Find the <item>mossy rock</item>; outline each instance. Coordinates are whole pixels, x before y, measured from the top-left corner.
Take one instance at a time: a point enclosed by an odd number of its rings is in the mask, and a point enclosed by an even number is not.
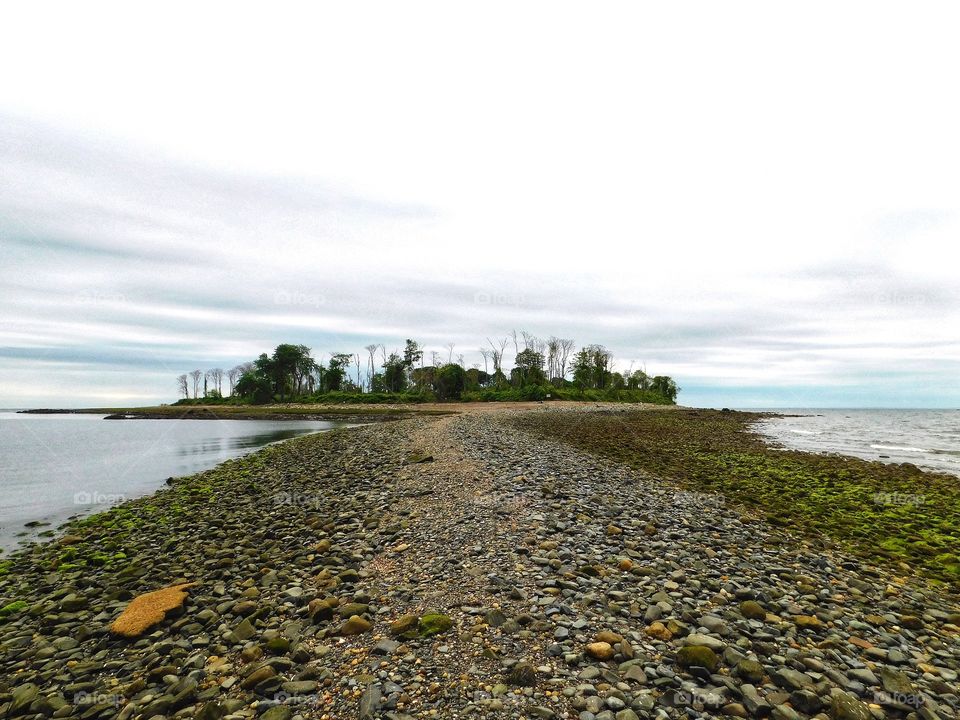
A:
[[[29,607],[28,603],[22,600],[18,600],[10,603],[0,609],[0,620],[4,620],[10,616],[21,613]]]
[[[756,685],[760,684],[763,680],[765,673],[763,666],[758,661],[747,659],[741,659],[734,668],[734,674],[752,684]]]
[[[396,637],[412,638],[416,633],[420,619],[417,615],[411,614],[406,614],[399,618],[390,625],[390,634]]]
[[[687,668],[696,666],[705,668],[711,672],[715,671],[719,663],[719,660],[715,652],[709,648],[704,646],[690,645],[680,649],[677,654],[677,662],[682,667]]]
[[[766,617],[766,611],[758,602],[751,600],[740,603],[740,611],[743,616],[749,619],[759,620],[763,621]]]
[[[449,616],[439,613],[427,613],[420,618],[418,628],[420,637],[428,637],[446,632],[452,628],[453,622]]]
[[[286,654],[290,649],[291,644],[288,638],[281,636],[277,636],[270,639],[266,643],[266,649],[273,654],[280,655]]]

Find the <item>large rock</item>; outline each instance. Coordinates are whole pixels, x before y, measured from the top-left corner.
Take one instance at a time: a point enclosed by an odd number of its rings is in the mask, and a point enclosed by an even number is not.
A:
[[[357,615],[353,615],[340,626],[340,634],[345,635],[357,635],[369,631],[372,627],[371,623],[365,619]]]
[[[39,694],[39,689],[37,685],[30,683],[16,687],[12,692],[11,703],[8,710],[8,717],[15,717],[27,714],[31,705],[37,698]]]
[[[446,615],[439,613],[427,613],[420,618],[418,627],[419,633],[422,637],[427,637],[446,632],[452,627],[453,623],[452,619]]]
[[[406,614],[391,623],[389,630],[392,636],[400,636],[415,632],[419,623],[419,617],[412,614]]]
[[[141,635],[149,628],[163,621],[167,612],[182,607],[187,597],[186,589],[193,587],[196,583],[185,583],[179,585],[171,586],[147,593],[134,598],[124,611],[113,623],[109,628],[113,633],[121,636],[133,638]]]
[[[613,648],[609,643],[601,641],[587,644],[585,648],[587,654],[592,657],[599,660],[604,661],[612,659],[615,655],[615,652]]]
[[[688,645],[681,648],[677,653],[677,661],[680,666],[685,668],[694,667],[703,667],[713,673],[719,664],[719,660],[716,654],[711,648],[700,645]]]
[[[844,692],[837,692],[832,696],[831,709],[831,717],[835,720],[873,720],[873,717],[867,705],[852,695]]]
[[[719,639],[706,634],[694,633],[683,638],[682,644],[688,646],[697,646],[706,647],[715,652],[720,652],[726,647],[726,643]]]

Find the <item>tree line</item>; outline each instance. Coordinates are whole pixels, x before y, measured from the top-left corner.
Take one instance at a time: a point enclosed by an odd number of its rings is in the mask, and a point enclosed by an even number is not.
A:
[[[257,403],[321,400],[386,401],[580,399],[675,403],[679,389],[670,376],[648,375],[645,369],[616,369],[613,354],[601,344],[588,344],[577,350],[572,339],[552,337],[543,339],[525,331],[513,331],[503,338],[490,339],[478,351],[482,361],[466,368],[463,354],[457,354],[455,343],[448,344],[445,351],[427,350],[417,342],[407,338],[404,347],[388,353],[385,344],[368,344],[362,353],[333,352],[327,361],[313,357],[310,347],[285,343],[249,362],[241,363],[230,369],[194,370],[176,377],[181,402],[226,400]],[[505,360],[512,345],[513,365],[507,372]]]

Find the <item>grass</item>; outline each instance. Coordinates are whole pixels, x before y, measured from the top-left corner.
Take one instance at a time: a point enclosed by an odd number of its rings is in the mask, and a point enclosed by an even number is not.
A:
[[[777,449],[749,429],[760,415],[703,410],[585,412],[581,413],[549,413],[516,417],[514,422],[537,433],[561,440],[580,449],[627,463],[688,490],[720,493],[737,505],[764,515],[771,524],[809,534],[829,536],[848,550],[881,565],[904,563],[932,579],[957,589],[960,582],[960,481],[951,475],[923,472],[911,465],[892,465],[833,455],[822,455]]]

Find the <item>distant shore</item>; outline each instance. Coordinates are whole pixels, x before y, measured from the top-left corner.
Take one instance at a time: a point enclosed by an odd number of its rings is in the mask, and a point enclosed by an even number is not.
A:
[[[437,416],[468,412],[483,412],[501,409],[533,409],[546,407],[568,408],[608,406],[621,410],[639,409],[674,410],[682,406],[641,403],[609,403],[584,400],[553,400],[545,401],[451,402],[371,404],[307,404],[293,403],[258,405],[237,404],[179,405],[166,405],[135,407],[110,407],[65,409],[43,408],[19,410],[19,414],[92,414],[103,415],[110,419],[210,419],[217,420],[232,419],[293,420],[335,420],[347,418],[354,422],[395,420],[417,416]]]
[[[371,422],[402,419],[416,414],[433,415],[448,414],[454,410],[412,405],[343,406],[335,405],[225,405],[192,405],[188,406],[166,405],[125,408],[113,407],[65,409],[43,408],[20,410],[20,414],[48,415],[53,414],[88,414],[103,415],[108,419],[170,419],[215,420],[336,420],[348,418],[353,422]]]

